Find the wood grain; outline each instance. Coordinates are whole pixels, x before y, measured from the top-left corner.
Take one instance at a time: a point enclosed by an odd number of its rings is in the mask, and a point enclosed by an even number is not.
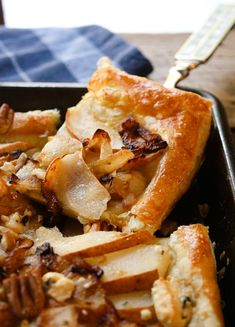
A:
[[[182,81],[182,85],[192,87],[203,89],[210,92],[220,99],[226,110],[230,125],[231,126],[235,127],[235,29],[233,29],[219,47],[207,63],[194,70],[186,80]],[[169,69],[174,63],[174,55],[190,34],[121,34],[122,37],[130,43],[138,47],[142,52],[151,62],[154,68],[154,70],[149,77],[154,80],[164,82]]]

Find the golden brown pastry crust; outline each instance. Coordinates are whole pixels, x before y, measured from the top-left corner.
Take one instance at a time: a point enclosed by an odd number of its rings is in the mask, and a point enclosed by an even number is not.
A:
[[[7,133],[10,136],[17,135],[38,135],[45,136],[54,135],[59,121],[59,114],[57,111],[49,110],[43,111],[29,111],[25,113],[15,112],[13,123],[11,127]]]
[[[185,255],[190,259],[191,267],[191,278],[198,274],[201,278],[201,285],[197,291],[197,305],[191,320],[189,326],[195,326],[200,324],[200,321],[207,320],[208,322],[208,326],[223,326],[224,324],[220,303],[220,296],[216,274],[216,265],[213,252],[208,233],[208,229],[204,226],[200,224],[185,226],[180,226],[175,234],[176,240],[181,244],[181,248],[185,250]],[[209,307],[199,307],[198,303],[202,298],[203,296],[208,299]]]
[[[208,234],[208,229],[199,223],[194,225],[184,226],[179,227],[177,231],[170,236],[169,245],[173,249],[174,262],[168,274],[167,281],[172,287],[170,290],[177,293],[177,283],[179,291],[173,299],[177,302],[176,297],[180,301],[185,295],[191,297],[192,309],[191,318],[188,326],[192,327],[201,326],[213,327],[218,326],[224,326],[223,318],[220,305],[220,296],[216,276],[216,266],[213,251]],[[169,317],[174,317],[175,311],[169,312]],[[177,303],[174,303],[173,307],[177,307]],[[159,305],[156,309],[159,310]]]
[[[132,208],[130,212],[146,225],[148,229],[154,231],[160,227],[162,221],[168,214],[178,200],[189,187],[193,177],[200,165],[201,159],[210,130],[211,120],[211,102],[193,93],[183,91],[176,89],[167,89],[160,84],[143,78],[127,74],[112,67],[106,67],[97,71],[91,79],[88,87],[90,91],[102,106],[110,108],[118,108],[125,112],[127,115],[131,113],[136,119],[153,132],[159,133],[168,143],[168,147],[164,152],[153,178],[141,198]]]
[[[47,137],[56,133],[56,129],[58,124],[59,124],[60,118],[59,112],[56,110],[45,110],[43,111],[39,110],[24,112],[14,112],[8,105],[4,104],[5,107],[2,106],[0,109],[5,108],[5,111],[8,110],[8,117],[13,112],[13,116],[8,127],[3,134],[0,129],[0,143],[6,143],[23,142],[27,144],[29,148],[31,147],[42,148],[47,141]],[[1,111],[0,114],[1,117]]]

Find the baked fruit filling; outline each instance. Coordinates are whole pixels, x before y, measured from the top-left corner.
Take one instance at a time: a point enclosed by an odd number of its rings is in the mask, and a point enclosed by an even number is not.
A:
[[[120,230],[129,232],[144,229],[154,232],[159,228],[180,197],[186,192],[200,164],[211,124],[211,103],[195,94],[174,89],[167,89],[158,83],[124,73],[113,67],[109,61],[102,60],[100,67],[90,80],[87,93],[77,106],[67,109],[65,122],[55,135],[51,137],[42,150],[34,155],[34,162],[29,162],[15,173],[17,179],[14,183],[16,189],[43,203],[47,203],[49,210],[56,212],[62,212],[66,215],[78,219],[83,225],[104,221]]]
[[[160,84],[140,77],[129,75],[114,67],[107,58],[103,58],[88,85],[88,92],[76,106],[67,109],[65,122],[58,128],[60,118],[57,109],[18,113],[5,103],[0,110],[0,321],[3,327],[22,326],[158,326],[175,327],[191,326],[223,326],[219,292],[216,280],[216,266],[207,228],[199,224],[187,226],[169,226],[168,237],[155,237],[154,233],[159,230],[176,203],[188,189],[201,163],[211,124],[211,103],[195,94],[175,89],[167,89]]]

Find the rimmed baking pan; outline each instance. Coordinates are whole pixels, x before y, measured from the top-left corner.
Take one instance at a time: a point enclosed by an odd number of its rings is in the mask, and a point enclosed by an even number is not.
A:
[[[235,308],[234,302],[235,286],[235,153],[232,139],[230,131],[222,104],[212,95],[204,91],[193,89],[187,89],[213,101],[213,124],[206,151],[205,158],[199,171],[187,194],[181,199],[168,218],[175,221],[179,224],[188,224],[197,222],[201,222],[208,226],[211,238],[215,247],[219,276],[218,274],[222,298],[222,305],[226,322],[226,326],[232,326]],[[0,103],[5,102],[9,104],[17,111],[26,111],[36,109],[58,108],[62,114],[62,119],[67,108],[77,103],[86,91],[85,86],[80,86],[76,84],[30,83],[4,83],[0,85]]]

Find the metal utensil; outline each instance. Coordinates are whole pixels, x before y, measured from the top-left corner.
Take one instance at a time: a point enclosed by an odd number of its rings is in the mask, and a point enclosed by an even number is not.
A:
[[[164,84],[167,87],[175,87],[177,83],[188,76],[191,70],[195,68],[199,65],[206,62],[220,44],[227,34],[232,27],[235,22],[235,4],[220,4],[215,10],[201,28],[190,36],[176,54],[175,57],[175,67],[170,68],[168,76]]]

